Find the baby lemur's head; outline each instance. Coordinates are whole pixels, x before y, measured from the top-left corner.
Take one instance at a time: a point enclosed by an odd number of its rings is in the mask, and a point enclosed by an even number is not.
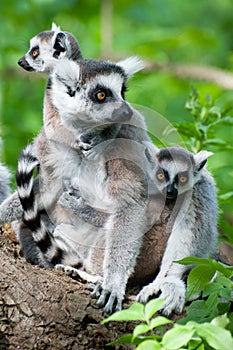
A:
[[[30,40],[30,48],[28,52],[20,59],[19,58],[18,64],[24,69],[28,71],[42,72],[47,74],[51,72],[58,60],[59,60],[65,57],[72,60],[77,60],[82,58],[81,51],[77,40],[72,34],[67,32],[61,31],[60,27],[56,26],[53,22],[51,30],[41,32]]]
[[[53,104],[58,111],[62,121],[66,127],[75,131],[83,125],[93,125],[106,123],[118,123],[127,122],[131,118],[133,111],[129,104],[125,100],[126,82],[134,73],[142,69],[142,63],[137,57],[132,57],[116,63],[106,61],[90,60],[84,59],[77,62],[65,59],[60,61],[56,66],[50,78],[49,88]]]
[[[202,173],[208,157],[212,155],[212,153],[207,151],[201,151],[196,154],[194,154],[181,147],[177,146],[159,149],[146,141],[147,148],[146,149],[146,154],[150,162],[154,163],[153,170],[153,176],[155,185],[160,193],[162,193],[167,199],[174,200],[181,194],[182,194],[193,189],[194,185],[200,180]]]

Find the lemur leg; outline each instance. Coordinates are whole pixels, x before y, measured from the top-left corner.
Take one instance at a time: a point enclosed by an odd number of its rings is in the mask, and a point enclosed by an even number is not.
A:
[[[134,205],[123,209],[111,218],[107,224],[106,243],[105,257],[103,267],[104,273],[103,284],[97,286],[92,295],[92,297],[99,298],[96,304],[100,307],[104,307],[104,311],[108,314],[121,309],[127,283],[130,276],[133,272],[136,264],[136,260],[143,240],[143,231],[142,224],[144,220],[143,215],[143,207]],[[135,217],[138,219],[136,223]],[[101,290],[100,296],[98,295]]]
[[[19,199],[18,192],[16,191],[8,198],[3,201],[0,206],[0,224],[2,224],[14,221],[15,220],[22,218],[23,214],[23,209]]]
[[[188,256],[192,255],[193,233],[191,230],[187,229],[187,225],[180,224],[172,230],[162,261],[160,271],[154,281],[148,285],[144,287],[138,295],[137,300],[144,303],[147,302],[150,296],[156,296],[160,292],[160,298],[165,300],[162,311],[164,315],[169,315],[173,310],[177,313],[181,313],[184,307],[186,291],[186,287],[182,278],[184,274],[190,267],[173,262]]]

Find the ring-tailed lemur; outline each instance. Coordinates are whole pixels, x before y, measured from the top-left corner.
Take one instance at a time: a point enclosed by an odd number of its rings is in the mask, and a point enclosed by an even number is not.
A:
[[[142,289],[137,298],[142,302],[146,302],[150,296],[161,294],[159,298],[166,299],[162,310],[165,315],[169,315],[173,311],[180,313],[184,307],[186,288],[182,278],[189,267],[173,262],[191,255],[201,257],[215,256],[218,232],[217,231],[217,205],[215,184],[211,174],[204,168],[207,158],[212,154],[206,151],[202,151],[195,155],[180,147],[158,149],[147,142],[146,152],[153,168],[152,173],[155,180],[156,196],[152,197],[147,210],[154,211],[156,217],[160,211],[160,216],[156,218],[153,227],[145,234],[143,243],[134,273],[133,279],[138,280],[145,283],[146,277],[153,278],[160,266],[160,271],[154,281]],[[97,226],[105,226],[107,215],[90,207],[82,197],[80,191],[70,188],[59,200],[61,205],[81,216],[85,220]],[[161,196],[167,199],[161,202]],[[72,269],[68,272],[72,273]]]
[[[146,223],[144,212],[146,205],[145,175],[141,169],[131,161],[124,159],[124,146],[122,140],[127,143],[133,156],[137,158],[139,153],[135,145],[149,139],[147,135],[143,117],[130,106],[123,98],[126,79],[141,68],[141,64],[136,58],[131,58],[116,64],[108,62],[89,60],[81,60],[77,62],[63,60],[55,66],[48,88],[53,106],[58,112],[63,125],[78,137],[95,126],[100,130],[104,129],[106,124],[114,124],[117,131],[118,149],[112,160],[110,155],[107,163],[108,171],[108,177],[103,179],[98,167],[98,161],[81,162],[76,150],[63,144],[39,136],[35,141],[33,151],[40,164],[40,200],[39,209],[43,206],[56,226],[53,236],[60,235],[69,237],[72,231],[75,232],[75,238],[78,243],[78,252],[82,250],[82,245],[88,245],[93,242],[93,236],[97,238],[96,229],[86,223],[72,213],[66,212],[56,204],[59,197],[63,192],[66,179],[76,178],[93,206],[99,206],[107,211],[112,211],[107,227],[100,229],[107,242],[107,249],[105,249],[103,290],[98,304],[104,306],[106,311],[112,311],[115,302],[120,309],[127,281],[133,269],[145,229]],[[122,256],[116,254],[116,244],[122,244]],[[40,223],[38,231],[40,235],[42,226]],[[51,244],[47,244],[47,251],[51,248]],[[90,187],[90,183],[95,183],[95,187]],[[23,209],[28,209],[26,204]],[[89,250],[88,246],[84,251]],[[114,263],[120,259],[119,263]]]

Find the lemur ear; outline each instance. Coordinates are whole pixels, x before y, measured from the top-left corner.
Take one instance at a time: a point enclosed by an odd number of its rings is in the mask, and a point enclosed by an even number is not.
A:
[[[135,73],[143,69],[144,68],[144,64],[142,60],[135,56],[134,56],[127,58],[117,63],[117,65],[121,67],[125,72],[128,78],[132,77]]]
[[[53,22],[52,21],[52,26],[51,31],[58,32],[60,32],[61,31],[60,26],[58,26]]]
[[[213,155],[213,153],[208,151],[203,150],[198,153],[194,155],[195,167],[196,171],[200,171],[205,165],[207,161],[207,158]]]
[[[60,56],[62,52],[64,57],[65,53],[67,50],[66,34],[62,32],[58,32],[55,38],[54,46],[53,47],[55,50],[53,55],[55,58],[59,58],[59,56]]]
[[[63,59],[58,61],[58,62],[55,67],[53,72],[52,77],[59,81],[66,86],[71,86],[78,82],[80,77],[80,67],[78,63],[74,61],[72,61],[66,58]]]
[[[151,142],[147,141],[143,141],[143,143],[145,147],[145,154],[147,158],[150,162],[154,162],[157,154],[158,154],[159,150],[159,148],[158,148]]]

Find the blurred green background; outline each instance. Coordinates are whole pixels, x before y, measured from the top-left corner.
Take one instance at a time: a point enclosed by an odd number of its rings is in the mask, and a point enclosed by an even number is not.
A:
[[[43,95],[46,84],[46,77],[25,72],[17,65],[17,60],[25,54],[29,46],[29,39],[38,33],[51,27],[53,21],[64,30],[72,32],[78,39],[84,56],[94,58],[110,58],[116,61],[129,55],[136,54],[152,64],[149,69],[136,75],[129,83],[127,98],[130,102],[145,106],[160,113],[171,123],[178,123],[192,120],[190,113],[184,108],[192,84],[200,93],[201,99],[205,99],[206,94],[210,94],[219,108],[227,108],[229,115],[233,116],[233,90],[224,88],[220,82],[213,83],[211,79],[193,79],[192,66],[213,67],[226,70],[230,75],[233,70],[233,0],[197,0],[193,1],[175,0],[101,0],[28,0],[10,0],[0,2],[0,76],[0,101],[1,133],[3,141],[2,160],[14,173],[19,152],[38,132],[42,124],[42,107]],[[220,194],[226,194],[225,200],[221,202],[221,210],[232,225],[233,219],[233,132],[233,125],[222,126],[216,129],[216,137],[229,143],[229,148],[210,145],[208,149],[216,153],[209,161],[209,168],[214,174]],[[181,65],[180,73],[176,72],[177,65]],[[184,67],[188,68],[188,72],[184,78]],[[200,77],[204,76],[201,70]]]

